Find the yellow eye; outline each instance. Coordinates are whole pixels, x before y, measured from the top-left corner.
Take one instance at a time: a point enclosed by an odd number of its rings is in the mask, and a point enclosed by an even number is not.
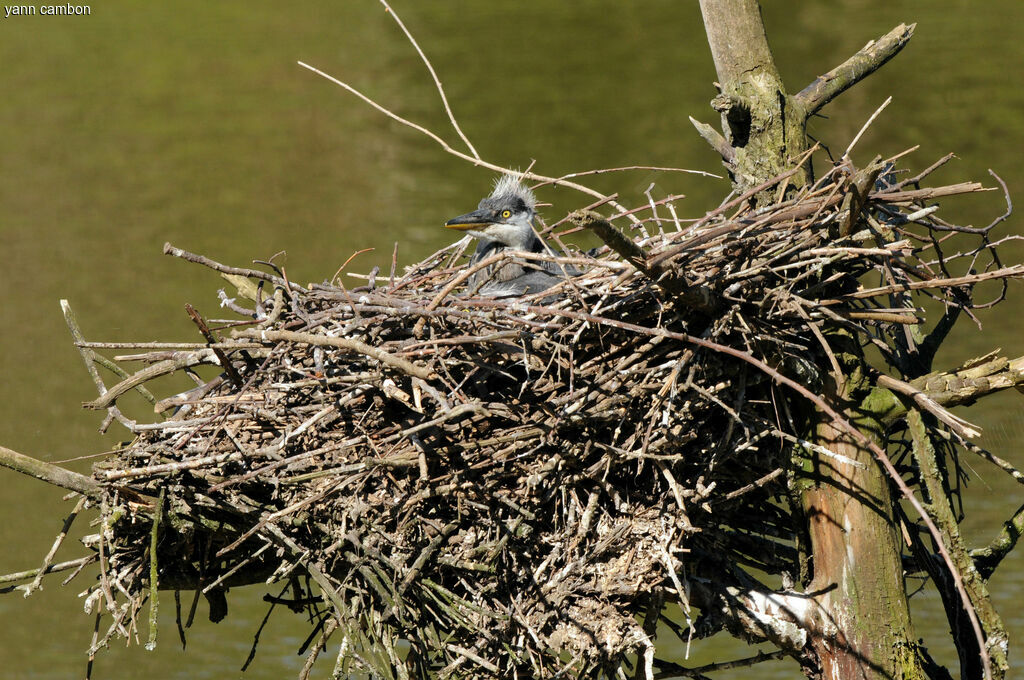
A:
[[[512,214],[511,210],[506,209],[501,212],[501,217],[504,219],[508,219]]]

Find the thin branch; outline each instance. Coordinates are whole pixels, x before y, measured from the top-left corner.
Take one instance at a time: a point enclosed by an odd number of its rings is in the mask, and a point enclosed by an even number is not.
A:
[[[372,99],[350,85],[318,69],[303,62],[299,61],[299,65],[341,87],[390,118],[425,135],[441,146],[443,150],[474,165],[486,168],[503,174],[517,176],[536,181],[549,183],[570,188],[603,200],[608,200],[607,196],[581,184],[531,172],[518,172],[509,168],[499,166],[461,152],[453,148],[443,139],[429,130],[400,116],[379,104]],[[608,201],[620,211],[625,212],[625,208],[616,202]],[[633,218],[635,222],[640,221]]]
[[[330,337],[325,335],[278,330],[246,330],[234,332],[235,337],[272,342],[285,341],[325,347],[333,347],[355,351],[370,357],[410,375],[426,380],[433,378],[435,374],[432,370],[418,366],[406,360],[357,340],[349,338]]]
[[[1014,549],[1024,532],[1024,504],[1004,523],[997,536],[984,548],[973,550],[970,554],[978,571],[982,578],[989,579],[1001,562]]]
[[[907,25],[901,24],[885,35],[867,45],[843,63],[815,80],[794,97],[803,107],[805,116],[810,117],[842,93],[877,70],[900,51],[912,37],[916,24]]]
[[[481,160],[480,156],[460,127],[452,111],[441,83],[431,63],[422,50],[413,36],[390,5],[384,0],[379,0],[398,25],[419,55],[430,73],[449,119],[454,129],[466,145],[476,160]]]
[[[705,123],[701,122],[690,116],[689,119],[691,123],[696,129],[702,138],[710,144],[715,151],[717,151],[725,163],[730,164],[734,162],[736,158],[736,152],[733,146],[729,144],[725,137],[711,126]]]
[[[843,159],[848,159],[852,150],[866,131],[874,121],[892,101],[891,94],[871,115],[851,141],[843,155]],[[884,166],[882,163],[878,168],[878,172],[875,174],[875,178],[879,174]],[[873,182],[870,186],[866,187],[868,192],[874,188]]]
[[[218,272],[262,280],[278,285],[288,290],[296,290],[303,293],[305,289],[295,284],[291,284],[283,278],[259,270],[247,269],[225,266],[206,257],[180,249],[167,242],[163,248],[163,253],[208,267]]]
[[[0,575],[0,585],[22,581],[37,577],[41,573],[45,574],[56,573],[84,567],[97,561],[97,555],[93,554],[84,557],[49,565],[43,570],[38,568],[4,575]]]
[[[101,492],[97,482],[91,478],[80,474],[19,453],[5,447],[0,446],[0,465],[36,478],[56,486],[80,493],[94,500],[99,499]]]

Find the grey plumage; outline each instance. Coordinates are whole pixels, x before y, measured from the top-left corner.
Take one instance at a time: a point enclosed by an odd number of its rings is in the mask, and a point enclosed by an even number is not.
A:
[[[517,250],[531,253],[556,254],[537,235],[533,226],[536,202],[533,194],[518,178],[505,175],[498,180],[491,194],[481,200],[476,210],[448,221],[446,227],[465,231],[479,240],[470,262],[472,266],[504,250]],[[567,275],[572,276],[580,272],[574,268],[552,263],[536,261],[523,264],[512,262],[502,262],[485,267],[472,275],[469,281],[470,290],[478,290],[479,294],[493,297],[526,295],[542,291],[555,285]]]

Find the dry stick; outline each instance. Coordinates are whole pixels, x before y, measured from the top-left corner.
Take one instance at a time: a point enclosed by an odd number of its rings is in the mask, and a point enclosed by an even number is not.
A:
[[[805,387],[785,376],[750,354],[718,343],[686,334],[674,332],[659,328],[655,329],[584,313],[539,306],[529,306],[525,311],[541,315],[566,317],[654,336],[660,336],[696,345],[732,356],[753,365],[778,383],[786,386],[803,396],[829,416],[835,424],[849,435],[860,445],[870,450],[905,497],[922,519],[933,537],[954,582],[955,586],[969,617],[983,655],[987,677],[991,677],[990,660],[984,645],[984,637],[976,613],[965,588],[962,578],[942,540],[942,535],[919,501],[914,495],[883,449],[853,425],[820,397],[811,392]]]
[[[759,652],[756,656],[739,659],[733,661],[713,663],[690,669],[674,666],[669,670],[655,675],[655,680],[671,680],[684,677],[695,678],[705,678],[707,673],[722,670],[752,666],[767,661],[783,659],[788,654],[783,649],[772,652]]]
[[[305,289],[293,283],[289,283],[283,278],[259,270],[238,268],[224,265],[203,256],[180,249],[167,242],[163,248],[163,253],[205,266],[219,272],[229,274],[262,280],[269,282],[291,291],[307,292]]]
[[[861,310],[833,310],[833,313],[850,320],[864,320],[875,321],[893,324],[916,325],[922,323],[923,319],[914,315],[891,312],[869,310],[865,311]]]
[[[85,363],[86,369],[101,395],[105,392],[106,388],[95,367],[93,361],[95,354],[94,352],[87,350],[87,344],[77,322],[76,317],[71,308],[67,299],[61,299],[60,304],[66,322]]]
[[[951,152],[944,156],[916,175],[905,179],[896,184],[889,187],[889,190],[899,190],[909,184],[917,184],[927,176],[957,156]],[[891,162],[893,159],[889,159]]]
[[[338,617],[344,617],[347,609],[337,590],[319,567],[311,561],[307,561],[304,566],[310,575],[317,583],[334,606]],[[285,534],[275,525],[271,523],[264,527],[267,533],[271,535],[278,543],[286,547],[296,557],[301,557],[306,553],[294,541]]]
[[[875,187],[877,178],[885,168],[880,156],[876,156],[874,160],[864,168],[855,171],[847,185],[847,191],[840,208],[839,227],[839,236],[844,238],[852,237],[852,231],[856,227],[863,214],[870,193]]]
[[[871,115],[851,141],[843,155],[842,159],[848,159],[852,150],[856,145],[862,136],[873,122],[892,101],[891,94]]]
[[[149,580],[149,597],[150,601],[149,622],[149,637],[145,648],[150,651],[155,650],[157,642],[159,599],[158,578],[158,561],[157,554],[160,524],[163,513],[163,506],[166,488],[161,487],[153,515],[149,549],[150,557]]]
[[[86,680],[92,680],[92,670],[96,652],[98,649],[99,631],[101,618],[101,612],[97,611],[95,618],[94,629],[87,657]]]
[[[469,149],[475,159],[482,160],[472,144],[461,129],[451,109],[441,83],[431,63],[419,46],[417,42],[396,13],[385,0],[379,0],[396,22],[419,55],[429,71],[449,119],[459,136]]]
[[[332,283],[336,280],[351,261],[359,255],[364,253],[373,251],[373,248],[367,248],[356,251],[346,259],[346,260],[336,271],[330,279]]]
[[[100,571],[100,578],[99,580],[100,588],[106,600],[106,609],[115,619],[114,624],[122,630],[127,638],[128,634],[123,628],[121,624],[121,617],[116,617],[117,607],[110,586],[110,580],[108,574],[107,559],[104,548],[105,542],[104,533],[107,528],[106,521],[102,519],[101,530],[99,533],[98,552]],[[101,500],[101,517],[108,517],[107,512],[106,503]]]
[[[100,498],[102,492],[97,482],[91,478],[72,471],[19,453],[7,448],[0,446],[0,464],[11,469],[36,478],[56,486],[74,491],[95,500]]]
[[[271,513],[266,513],[264,517],[229,544],[218,550],[214,557],[220,558],[226,555],[266,527],[276,527],[273,522],[327,496],[336,490],[343,482],[335,482],[312,495],[304,498],[286,507]]]
[[[88,556],[55,564],[48,565],[45,570],[41,569],[33,569],[4,575],[0,575],[0,584],[6,584],[25,580],[36,577],[41,574],[55,573],[83,567],[96,561],[97,556],[94,554]]]
[[[490,256],[459,273],[442,288],[426,307],[428,311],[434,310],[448,295],[475,273],[487,267],[515,256],[515,251],[503,250],[494,255]],[[419,338],[427,320],[427,316],[422,316],[413,327],[413,335]]]
[[[104,481],[109,482],[136,477],[149,477],[174,474],[203,467],[209,465],[216,465],[232,458],[241,458],[242,454],[236,451],[176,462],[149,466],[138,468],[105,471],[101,473]]]
[[[569,219],[576,225],[594,232],[601,240],[606,245],[613,250],[652,280],[657,282],[660,272],[653,270],[647,266],[648,255],[638,243],[624,235],[601,215],[593,210],[577,210],[569,215]]]
[[[777,469],[746,485],[740,488],[728,493],[724,496],[712,501],[712,504],[717,504],[723,502],[732,500],[758,488],[762,487],[786,472],[784,468],[777,468]]]
[[[425,347],[435,348],[430,352],[436,352],[436,347],[448,345],[471,344],[484,344],[507,339],[518,339],[522,337],[523,332],[518,330],[510,330],[508,331],[498,331],[486,335],[478,336],[463,335],[454,337],[421,341],[404,346],[400,351],[403,354],[411,353],[418,349]]]
[[[274,544],[267,542],[260,548],[245,557],[232,567],[219,576],[216,580],[201,588],[198,592],[205,594],[216,588],[226,581],[248,564],[257,558]],[[267,580],[268,584],[274,577],[273,575]]]
[[[508,175],[519,176],[525,179],[545,182],[574,189],[600,199],[608,199],[605,195],[590,188],[576,183],[542,175],[531,172],[520,173],[513,170],[484,161],[456,150],[440,137],[427,129],[400,116],[379,104],[355,88],[306,63],[299,61],[299,65],[336,84],[392,119],[425,135],[436,142],[447,152],[475,165]],[[611,205],[624,212],[625,208],[613,201],[609,201]],[[633,222],[640,222],[633,217]]]
[[[94,362],[98,356],[95,352],[82,346],[86,341],[67,299],[61,299],[60,303],[66,323],[85,364],[86,369],[101,395],[105,392],[106,388],[95,367]],[[134,423],[123,416],[117,407],[112,405],[108,409],[108,419],[114,417],[129,430],[134,432]],[[109,421],[105,421],[99,431],[105,432]]]
[[[104,349],[144,349],[167,350],[198,350],[210,348],[231,349],[250,349],[262,347],[257,343],[247,343],[220,342],[214,343],[182,342],[83,342],[74,342],[77,348]]]
[[[919,408],[928,412],[945,424],[954,432],[963,439],[970,439],[979,437],[982,433],[976,426],[950,412],[935,401],[925,392],[906,382],[885,374],[880,374],[876,381],[879,386],[904,395],[912,399]]]
[[[345,450],[366,442],[366,437],[361,435],[335,445],[324,447],[293,456],[284,458],[238,476],[232,477],[210,487],[207,493],[212,494],[229,486],[233,486],[285,466],[301,462],[322,454]],[[357,468],[353,468],[353,471],[361,469],[365,467],[363,463],[359,463]]]
[[[834,353],[824,336],[819,329],[817,324],[813,322],[799,300],[793,300],[791,305],[806,322],[806,326],[812,333],[824,351],[832,366],[834,379],[836,384],[836,392],[840,394],[844,393],[845,380],[842,370]]]
[[[45,557],[41,566],[34,580],[26,588],[23,596],[28,597],[31,593],[40,588],[43,576],[50,571],[49,567],[55,554],[62,544],[72,524],[85,505],[87,497],[83,496],[78,501],[75,507],[65,520],[61,530],[55,540],[50,550]]]
[[[101,355],[93,353],[93,361],[97,364],[105,368],[120,378],[125,379],[129,378],[130,374],[119,366],[113,361]],[[148,402],[155,405],[156,401],[155,397],[148,389],[141,385],[137,385],[134,389]]]
[[[618,199],[618,194],[617,192],[610,195],[608,200],[598,200],[580,209],[585,211],[590,210],[595,210],[602,205],[606,204],[610,200]],[[539,235],[543,236],[549,233],[570,219],[569,215],[566,216],[540,230]],[[579,231],[579,228],[571,228],[558,233],[560,237]]]
[[[307,680],[314,664],[320,654],[324,649],[328,640],[339,625],[336,617],[330,616],[324,625],[322,633],[317,641],[311,649],[303,666],[298,676],[298,680]]]
[[[636,243],[624,235],[598,213],[591,211],[576,211],[569,218],[576,224],[592,231],[610,248],[616,251],[654,283],[662,287],[671,294],[677,296],[684,304],[708,313],[713,313],[719,306],[712,292],[705,286],[691,286],[662,264],[648,264],[648,254]]]
[[[680,194],[672,194],[656,201],[647,203],[623,213],[621,212],[609,217],[612,220],[642,212],[664,205],[668,205],[677,200],[684,199],[686,195]],[[634,228],[647,222],[659,222],[668,221],[656,217],[652,217],[634,224]],[[579,209],[581,210],[591,210],[607,202],[605,201],[599,201],[590,205]],[[693,218],[687,221],[698,222],[701,220]],[[614,197],[618,197],[618,193],[611,195]],[[562,235],[573,232],[565,231]]]
[[[994,191],[993,187],[985,187],[981,184],[976,182],[963,182],[961,183],[939,187],[920,189],[916,190],[896,191],[889,190],[872,193],[870,197],[872,200],[895,204],[900,203],[909,203],[948,196],[971,193]]]
[[[918,289],[955,287],[969,285],[988,280],[995,279],[1024,277],[1024,263],[987,272],[944,279],[931,279],[856,291],[845,295],[844,298],[861,299]],[[821,301],[822,304],[836,303],[832,300]]]
[[[802,165],[813,151],[819,146],[816,144],[795,167],[752,188],[740,196],[707,213],[701,220],[694,224],[690,229],[696,229],[705,224],[713,218],[734,207],[741,205],[749,199],[764,190],[783,181],[796,174]],[[693,246],[689,243],[684,243],[678,246],[667,249],[653,258],[649,263],[652,268]],[[614,215],[609,219],[616,219],[619,215]],[[701,238],[704,234],[699,234],[696,238]],[[729,225],[736,229],[736,225]]]
[[[217,340],[209,328],[208,324],[194,307],[190,304],[186,303],[185,307],[186,312],[196,325],[201,333],[206,339],[228,377],[236,387],[241,386],[243,381],[230,360],[221,348],[211,346],[217,344]]]
[[[104,392],[95,400],[88,402],[83,402],[83,407],[89,409],[101,409],[111,407],[119,397],[133,389],[152,379],[175,372],[183,368],[188,368],[202,364],[216,364],[217,360],[212,350],[206,350],[199,352],[195,352],[154,364],[137,372]]]
[[[1024,474],[1009,462],[994,454],[970,442],[965,442],[965,448],[975,454],[1000,468],[1014,479],[1017,483],[1024,484]]]
[[[501,252],[509,254],[505,256],[532,262],[536,261],[564,265],[579,265],[596,269],[607,269],[615,271],[624,271],[630,269],[629,265],[618,261],[597,259],[587,256],[579,257],[568,255],[554,255],[524,251],[505,250]]]
[[[232,337],[238,337],[277,342],[289,342],[351,350],[363,354],[410,375],[426,380],[437,377],[432,370],[418,366],[409,361],[354,339],[328,336],[300,332],[275,330],[247,330],[234,332]]]
[[[596,175],[615,172],[620,172],[640,170],[662,172],[673,172],[693,174],[719,179],[724,179],[721,175],[705,171],[696,170],[672,167],[634,165],[612,168],[603,168],[565,174],[558,177],[557,180],[565,180],[590,175]],[[550,182],[542,182],[537,186],[544,186]]]

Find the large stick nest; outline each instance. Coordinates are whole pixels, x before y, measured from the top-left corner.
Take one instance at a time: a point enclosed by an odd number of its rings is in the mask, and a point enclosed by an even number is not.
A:
[[[620,241],[594,213],[575,213],[576,224],[593,227],[612,245],[594,258],[572,253],[563,261],[586,271],[549,292],[522,299],[475,298],[451,283],[468,267],[460,263],[464,242],[441,251],[397,276],[371,275],[364,287],[298,286],[277,272],[235,270],[170,247],[166,251],[232,275],[242,294],[259,301],[251,310],[232,302],[242,321],[203,332],[216,343],[197,349],[151,351],[137,357],[153,364],[107,391],[90,406],[107,409],[136,433],[136,439],[94,469],[103,490],[103,530],[95,539],[102,570],[88,600],[113,617],[97,647],[116,634],[131,635],[156,591],[151,581],[153,539],[160,588],[205,588],[214,618],[222,616],[227,586],[269,580],[285,586],[279,600],[311,613],[311,660],[331,641],[339,646],[341,669],[370,671],[385,677],[437,672],[546,678],[569,668],[579,676],[598,675],[649,649],[664,598],[682,605],[677,621],[690,616],[682,581],[742,582],[742,567],[791,576],[799,571],[786,472],[799,452],[813,405],[791,389],[794,383],[818,394],[837,364],[825,331],[844,328],[860,345],[874,345],[894,376],[909,375],[899,361],[908,327],[922,320],[911,291],[937,298],[951,311],[979,306],[968,293],[978,281],[1021,275],[1018,268],[1000,268],[986,229],[968,230],[975,243],[942,251],[943,238],[957,231],[925,206],[931,198],[980,190],[975,183],[927,190],[889,164],[858,172],[846,162],[784,201],[756,209],[747,196],[736,197],[699,220],[675,221],[651,212]],[[216,365],[195,390],[157,403],[167,419],[145,425],[123,417],[115,400],[155,376]],[[781,195],[785,177],[761,188]],[[679,635],[703,635],[700,625]]]

